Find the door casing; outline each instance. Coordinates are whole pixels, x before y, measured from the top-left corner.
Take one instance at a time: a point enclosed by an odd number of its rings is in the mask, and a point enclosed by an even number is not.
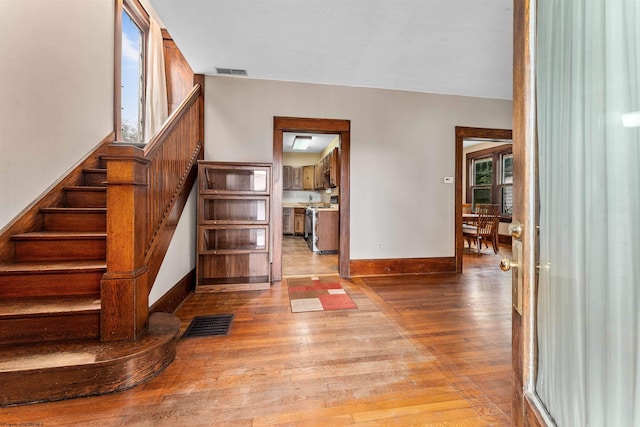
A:
[[[455,264],[457,273],[461,273],[463,268],[463,259],[464,241],[462,233],[462,171],[466,164],[462,157],[463,153],[463,140],[468,139],[507,140],[512,140],[512,131],[508,129],[503,129],[481,128],[456,126],[455,131],[455,231]]]
[[[299,132],[336,134],[340,135],[339,154],[340,173],[339,178],[339,276],[345,278],[350,278],[350,124],[350,120],[283,117],[274,117],[273,154],[271,210],[273,255],[272,262],[272,281],[282,280],[282,201],[283,181],[282,177],[283,145],[283,132]]]

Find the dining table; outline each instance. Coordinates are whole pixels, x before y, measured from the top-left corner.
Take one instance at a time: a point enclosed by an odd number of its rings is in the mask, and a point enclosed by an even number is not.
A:
[[[462,216],[462,222],[465,223],[476,223],[479,216],[477,213],[463,213]]]

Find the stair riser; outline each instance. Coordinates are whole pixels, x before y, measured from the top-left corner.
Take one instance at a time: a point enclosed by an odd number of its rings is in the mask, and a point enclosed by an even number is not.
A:
[[[68,239],[17,241],[15,243],[15,259],[20,262],[29,261],[45,261],[68,260],[97,260],[106,258],[106,239],[84,239],[80,240]]]
[[[81,358],[64,359],[65,363],[42,363],[32,368],[0,372],[0,407],[11,405],[59,400],[110,393],[127,389],[156,376],[171,363],[175,357],[178,339],[177,334],[180,328],[180,322],[178,318],[169,319],[167,313],[155,313],[149,320],[149,333],[135,342],[115,342],[109,343],[87,342],[70,348],[59,344],[55,346],[61,350],[89,357],[93,355],[98,356],[93,364]],[[47,355],[52,353],[47,347],[35,346],[27,357],[42,354]],[[21,364],[22,354],[11,356],[15,364]]]
[[[80,207],[84,207],[88,208],[93,207],[106,207],[106,191],[85,190],[87,191],[65,191],[65,206],[73,208]]]
[[[91,312],[87,313],[78,313],[56,314],[33,317],[28,317],[17,319],[0,319],[0,344],[17,344],[50,341],[61,341],[65,340],[98,338],[100,329],[100,317],[99,312]]]
[[[106,213],[87,213],[83,214],[73,213],[46,213],[44,216],[44,229],[48,231],[97,231],[106,232]]]
[[[87,186],[104,186],[106,179],[106,172],[85,172],[83,173],[84,177],[84,184]]]
[[[20,274],[8,274],[0,276],[0,298],[40,297],[45,296],[94,296],[99,299],[100,293],[100,283],[104,272],[100,271],[93,272],[84,272],[60,274],[32,274],[28,275]]]

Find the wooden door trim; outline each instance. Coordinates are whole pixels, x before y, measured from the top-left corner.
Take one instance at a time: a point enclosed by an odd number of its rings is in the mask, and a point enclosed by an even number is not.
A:
[[[350,120],[283,117],[274,117],[271,214],[273,254],[272,261],[272,280],[277,281],[282,279],[282,198],[283,184],[282,177],[283,155],[283,132],[307,132],[336,134],[340,135],[339,156],[340,167],[339,186],[340,190],[339,243],[339,276],[345,278],[350,278],[350,139]]]
[[[481,128],[456,126],[455,129],[455,269],[457,273],[461,273],[463,266],[462,260],[463,256],[464,242],[462,232],[462,206],[463,202],[462,193],[462,171],[466,164],[463,160],[462,156],[463,152],[463,143],[464,139],[471,138],[493,140],[512,140],[512,130],[506,129]]]

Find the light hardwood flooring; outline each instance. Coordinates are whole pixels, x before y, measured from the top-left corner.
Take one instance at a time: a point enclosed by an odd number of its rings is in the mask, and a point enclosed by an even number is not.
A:
[[[282,264],[283,276],[290,276],[316,274],[336,274],[338,270],[338,254],[332,254],[320,255],[311,251],[307,245],[307,243],[302,236],[298,236],[284,235],[282,243]]]
[[[229,336],[187,339],[179,341],[176,360],[158,376],[143,384],[126,391],[110,395],[0,409],[0,425],[85,426],[168,426],[377,425],[510,426],[511,384],[511,307],[510,274],[498,270],[499,255],[486,251],[481,255],[466,253],[464,274],[358,278],[340,281],[359,309],[291,314],[287,293],[286,280],[265,291],[191,295],[177,311],[182,323],[181,334],[195,315],[235,313]]]

